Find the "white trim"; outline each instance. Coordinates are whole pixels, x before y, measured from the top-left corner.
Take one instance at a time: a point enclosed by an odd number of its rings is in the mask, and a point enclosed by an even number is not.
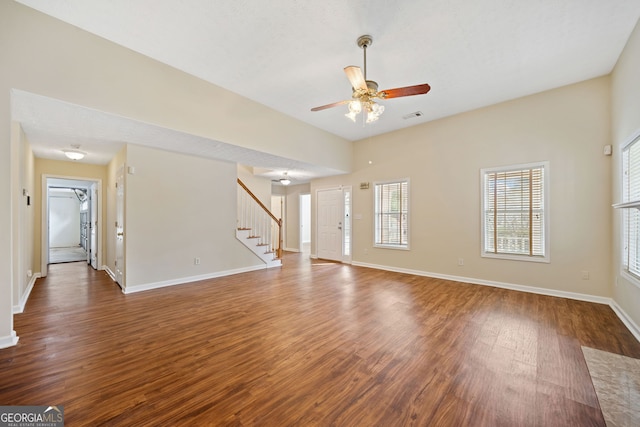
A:
[[[103,265],[100,270],[104,270],[109,276],[112,280],[112,281],[116,282],[115,274],[114,273],[107,265]]]
[[[24,312],[24,308],[37,279],[41,277],[41,273],[34,273],[31,278],[26,290],[21,297],[18,305],[13,305],[13,314],[19,314]]]
[[[340,186],[335,186],[323,188],[315,188],[315,227],[316,251],[318,251],[317,243],[319,239],[319,224],[318,215],[320,210],[318,204],[319,206],[319,198],[318,193],[326,191],[341,191],[341,213],[340,217],[344,219],[344,194],[343,185],[338,185]],[[344,229],[341,234],[342,238],[340,244],[340,259],[329,259],[333,261],[342,262],[344,255]],[[312,207],[311,212],[312,218],[314,214],[314,210]],[[312,206],[314,205],[312,202]]]
[[[621,276],[631,284],[636,287],[640,289],[640,278],[639,278],[634,274],[625,269],[625,268],[624,264],[620,272],[620,276]]]
[[[300,193],[298,196],[298,233],[299,237],[298,241],[299,249],[295,252],[302,252],[304,245],[303,238],[302,227],[307,221],[303,221],[303,205],[302,200],[308,196],[309,202],[309,210],[307,219],[308,219],[308,224],[306,224],[309,229],[309,236],[311,236],[311,230],[312,232],[311,223],[312,216],[311,205],[311,192],[307,193]],[[310,244],[310,240],[308,243]]]
[[[391,267],[387,266],[355,262],[354,261],[353,265],[383,270],[395,272],[435,278],[465,283],[489,286],[518,291],[577,300],[605,304],[610,304],[611,298],[578,293],[562,291],[547,288],[543,288],[481,279],[459,276],[455,276],[424,271]]]
[[[351,265],[369,268],[388,271],[442,279],[465,283],[495,287],[517,291],[563,298],[596,303],[608,305],[633,335],[640,343],[640,328],[624,310],[611,298],[571,292],[561,291],[547,288],[543,288],[500,282],[457,276],[448,275],[418,270],[399,268],[388,266],[358,262],[354,261]]]
[[[615,300],[611,299],[609,305],[618,317],[635,337],[640,342],[640,328],[623,309],[619,306]]]
[[[520,261],[550,263],[551,261],[550,251],[551,223],[550,215],[551,209],[550,203],[551,197],[550,185],[551,180],[550,161],[540,161],[530,163],[484,168],[480,169],[480,227],[481,257],[485,258],[502,259]],[[543,183],[543,198],[544,208],[543,212],[544,218],[543,230],[544,236],[544,256],[532,256],[521,254],[513,254],[493,253],[485,251],[485,241],[486,233],[485,226],[486,222],[485,199],[485,178],[488,173],[497,172],[504,172],[526,170],[535,168],[542,168],[544,172]],[[497,241],[493,244],[497,247]]]
[[[632,201],[630,202],[613,204],[612,207],[616,209],[624,209],[635,208],[640,209],[640,201]]]
[[[625,214],[620,218],[618,230],[620,237],[620,253],[621,255],[619,260],[620,264],[621,275],[637,288],[640,288],[640,279],[633,273],[629,271],[628,258],[628,253],[626,249],[627,243],[625,239],[625,233],[626,227]],[[636,143],[640,144],[640,129],[637,129],[624,143],[620,145],[619,154],[621,160],[620,175],[620,197],[624,200],[625,178],[625,170],[624,153],[628,150]],[[622,201],[611,206],[616,209],[629,209],[633,208],[640,209],[640,201]],[[623,212],[626,214],[629,212]]]
[[[12,330],[10,335],[8,336],[0,337],[0,349],[11,347],[16,345],[19,339],[19,337],[17,337],[16,332]]]
[[[48,179],[59,179],[79,181],[83,181],[97,184],[98,202],[97,201],[98,216],[98,227],[96,235],[98,252],[97,254],[96,265],[102,264],[103,258],[102,249],[104,236],[102,235],[103,223],[102,211],[103,209],[102,178],[97,178],[70,176],[51,174],[43,174],[41,178],[42,191],[41,192],[41,277],[46,277],[48,271],[49,257],[49,229],[48,225],[49,215],[49,206]]]
[[[392,180],[376,181],[373,182],[373,205],[372,209],[373,215],[373,247],[375,248],[386,249],[403,250],[410,251],[411,232],[412,228],[411,223],[411,192],[410,177]],[[406,245],[399,244],[397,245],[382,243],[378,244],[376,241],[377,231],[376,198],[377,186],[389,184],[401,184],[405,182],[407,183],[407,230],[408,232]]]
[[[248,272],[259,270],[265,270],[269,267],[263,264],[262,265],[258,265],[236,269],[217,272],[195,276],[191,276],[163,281],[131,286],[127,286],[121,290],[124,294],[129,294],[149,290],[199,281],[216,278]]]
[[[293,252],[297,253],[301,252],[301,249],[297,248],[283,248],[284,251],[289,252]]]
[[[484,250],[481,254],[482,257],[487,258],[499,259],[503,260],[516,261],[522,261],[544,263],[550,263],[550,259],[547,257],[538,256],[522,255],[514,254],[498,253],[484,252]]]

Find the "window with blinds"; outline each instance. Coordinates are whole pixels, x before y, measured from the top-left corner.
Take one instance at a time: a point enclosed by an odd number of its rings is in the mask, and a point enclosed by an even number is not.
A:
[[[624,242],[623,257],[623,268],[629,273],[640,279],[640,209],[633,207],[631,208],[623,209],[623,235]],[[640,136],[627,145],[622,152],[623,188],[623,202],[627,203],[640,202]]]
[[[374,199],[374,215],[375,221],[374,246],[392,248],[409,249],[409,180],[398,181],[381,183],[374,183],[375,194]]]
[[[499,168],[485,169],[481,170],[483,216],[482,220],[483,256],[548,262],[548,205],[547,200],[548,162]]]

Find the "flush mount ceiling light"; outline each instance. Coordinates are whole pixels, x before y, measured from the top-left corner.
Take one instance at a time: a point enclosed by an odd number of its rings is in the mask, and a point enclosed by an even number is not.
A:
[[[72,160],[80,160],[84,158],[86,154],[83,152],[75,150],[63,150],[64,153],[66,157]]]
[[[379,91],[377,82],[371,80],[367,80],[367,74],[366,53],[367,49],[372,43],[372,37],[368,35],[363,35],[357,39],[357,45],[364,50],[364,75],[360,67],[354,66],[347,66],[344,70],[351,84],[353,91],[351,100],[345,100],[318,107],[312,108],[311,111],[318,111],[341,105],[348,104],[348,113],[344,115],[355,122],[357,115],[361,112],[366,112],[366,123],[370,123],[376,121],[381,116],[385,107],[375,102],[376,99],[388,99],[415,95],[426,94],[430,89],[429,84],[423,84]]]
[[[72,160],[80,160],[84,158],[86,154],[86,153],[79,150],[80,146],[78,145],[72,145],[72,149],[68,149],[62,150],[66,157]]]

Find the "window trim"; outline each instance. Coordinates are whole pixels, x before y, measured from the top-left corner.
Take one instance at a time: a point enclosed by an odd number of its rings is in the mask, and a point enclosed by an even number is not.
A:
[[[411,220],[410,210],[411,210],[410,200],[411,190],[410,180],[407,176],[407,178],[394,179],[381,181],[373,181],[373,188],[374,192],[372,200],[373,208],[373,247],[376,248],[400,250],[410,250]],[[377,224],[376,207],[376,193],[378,184],[379,185],[400,183],[407,182],[407,241],[406,245],[399,245],[376,243]]]
[[[551,263],[550,246],[550,224],[551,220],[550,215],[550,181],[551,177],[549,161],[541,161],[528,163],[486,168],[480,169],[480,210],[481,214],[480,239],[480,253],[482,258],[487,258],[509,260],[530,262],[547,263]],[[485,252],[485,241],[486,231],[485,226],[486,214],[484,205],[485,203],[485,176],[489,173],[525,170],[542,167],[544,170],[543,188],[544,218],[543,230],[544,236],[544,256],[534,256],[522,254],[506,254]]]
[[[640,289],[640,277],[628,269],[626,252],[625,247],[626,243],[625,232],[626,227],[624,210],[629,209],[636,209],[640,210],[640,201],[636,200],[624,201],[625,193],[625,166],[623,161],[621,160],[620,174],[620,196],[623,202],[611,205],[617,209],[621,209],[621,214],[619,231],[620,241],[620,264],[619,262],[620,276],[622,277],[634,286]],[[624,158],[624,152],[628,149],[635,143],[640,144],[640,130],[636,130],[624,143],[620,145],[619,154],[620,159]]]

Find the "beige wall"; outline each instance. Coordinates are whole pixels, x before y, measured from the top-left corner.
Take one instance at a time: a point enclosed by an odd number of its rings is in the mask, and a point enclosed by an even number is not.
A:
[[[14,123],[14,129],[18,131],[19,148],[20,164],[24,165],[20,172],[18,192],[15,205],[18,217],[18,242],[26,242],[20,247],[15,249],[15,253],[20,256],[14,256],[15,274],[14,279],[13,302],[14,308],[22,309],[26,299],[29,286],[40,268],[34,263],[34,248],[32,244],[34,240],[35,185],[34,178],[34,156],[30,145],[19,124]],[[30,198],[30,206],[26,203]]]
[[[270,207],[271,203],[272,188],[272,184],[270,179],[257,176],[254,175],[252,167],[238,164],[237,167],[237,176],[266,207]]]
[[[126,291],[142,287],[160,285],[173,280],[183,281],[251,267],[264,267],[263,263],[236,239],[236,189],[237,169],[235,164],[166,152],[133,145],[128,145],[126,164],[135,168],[135,173],[126,176],[125,203]],[[193,265],[196,257],[200,258],[200,265]]]
[[[99,250],[102,254],[103,264],[106,251],[105,229],[106,225],[105,221],[107,210],[107,202],[104,189],[107,182],[107,167],[105,166],[74,162],[72,161],[59,161],[36,158],[34,164],[34,177],[35,181],[34,196],[35,203],[33,207],[34,215],[33,253],[34,257],[34,268],[44,276],[47,272],[42,272],[40,267],[42,260],[42,214],[43,201],[42,182],[43,176],[85,180],[100,180],[102,187],[102,194],[99,194],[99,201],[103,220],[101,225],[102,239]]]
[[[614,147],[613,152],[613,172],[612,203],[618,203],[622,201],[621,164],[621,149],[636,136],[640,134],[640,23],[639,22],[626,45],[612,74],[612,138]],[[621,211],[615,211],[612,230],[613,242],[613,262],[612,281],[614,285],[613,294],[614,301],[622,308],[636,325],[640,325],[640,286],[627,280],[621,274],[621,268],[622,264],[621,255],[622,244],[621,239]]]
[[[311,188],[315,204],[315,189],[340,185],[353,185],[353,215],[363,217],[353,221],[353,262],[495,282],[607,297],[611,295],[610,283],[611,267],[610,208],[611,158],[603,155],[603,146],[610,143],[609,102],[610,78],[603,77],[394,132],[355,143],[353,174],[314,181]],[[481,258],[480,253],[480,168],[526,163],[539,161],[550,161],[551,264]],[[393,179],[410,178],[410,251],[373,248],[373,185],[367,190],[359,190],[359,183]],[[581,280],[582,270],[589,271],[590,280]],[[458,258],[464,258],[464,266],[457,266]]]

